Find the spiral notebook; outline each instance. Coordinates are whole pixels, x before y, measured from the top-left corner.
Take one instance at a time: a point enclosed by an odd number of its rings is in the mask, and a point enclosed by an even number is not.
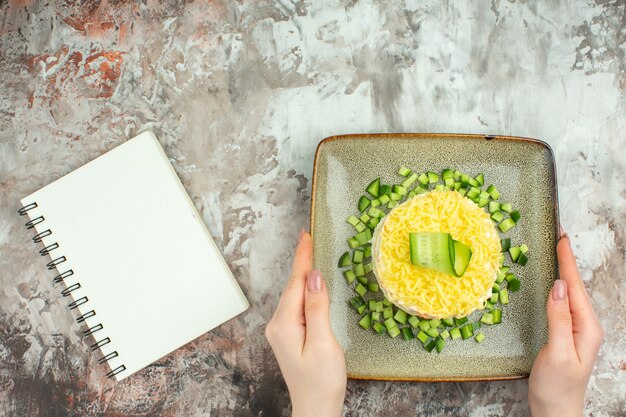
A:
[[[85,324],[84,333],[93,350],[99,352],[99,363],[109,365],[108,376],[121,380],[249,308],[246,300],[154,134],[148,131],[143,133],[25,198],[21,202],[20,215],[29,217],[26,227],[35,231],[34,242],[44,246],[38,253],[49,258],[47,266],[54,282],[63,284],[60,300],[77,312],[77,321]]]

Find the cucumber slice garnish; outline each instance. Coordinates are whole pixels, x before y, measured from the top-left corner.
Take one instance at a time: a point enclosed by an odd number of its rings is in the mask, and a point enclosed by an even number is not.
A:
[[[358,208],[360,212],[363,212],[369,205],[370,207],[371,201],[365,196],[361,196],[358,203]]]
[[[338,263],[338,267],[341,268],[349,266],[352,264],[349,252],[346,252],[341,255],[341,256]]]
[[[454,240],[449,233],[431,232],[423,233],[411,233],[409,237],[411,262],[412,264],[435,270],[458,277],[462,276],[469,264],[472,254],[471,248],[461,242]]]

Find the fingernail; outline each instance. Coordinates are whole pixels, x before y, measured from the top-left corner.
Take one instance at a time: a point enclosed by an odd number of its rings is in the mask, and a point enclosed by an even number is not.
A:
[[[308,273],[307,280],[307,287],[310,292],[319,292],[321,289],[321,272],[318,270],[313,270]]]
[[[559,222],[559,234],[561,238],[566,234],[561,224]]]
[[[553,300],[557,301],[564,300],[566,296],[567,288],[567,286],[566,281],[559,279],[555,281],[552,290],[552,296]]]
[[[305,230],[306,229],[302,228],[299,233],[298,241],[300,241],[305,232]]]

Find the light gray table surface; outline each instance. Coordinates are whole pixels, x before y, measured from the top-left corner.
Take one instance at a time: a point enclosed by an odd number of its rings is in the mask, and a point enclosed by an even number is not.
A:
[[[287,391],[263,332],[287,277],[298,230],[308,226],[313,155],[319,141],[330,134],[373,132],[451,132],[517,135],[543,139],[553,147],[557,164],[562,224],[572,239],[586,287],[607,334],[587,390],[585,416],[626,416],[625,274],[626,172],[626,27],[625,1],[494,1],[489,2],[285,1],[72,1],[0,0],[0,416],[289,416]],[[119,384],[108,380],[79,336],[80,329],[65,306],[17,213],[20,199],[146,129],[154,130],[251,304],[251,310]],[[503,382],[437,384],[349,381],[345,416],[528,416],[527,380]]]

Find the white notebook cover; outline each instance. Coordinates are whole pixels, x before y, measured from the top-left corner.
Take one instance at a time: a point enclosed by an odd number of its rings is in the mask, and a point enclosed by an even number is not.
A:
[[[63,280],[66,290],[73,289],[68,297],[60,297],[60,302],[68,304],[73,300],[81,304],[86,296],[88,301],[78,307],[79,315],[96,314],[84,320],[88,327],[98,329],[92,334],[96,342],[110,340],[100,348],[100,357],[109,357],[110,375],[120,380],[125,378],[247,309],[249,305],[154,134],[148,130],[22,200],[24,208],[33,207],[25,213],[36,224],[40,215],[45,219],[33,227],[39,235],[51,231],[42,241],[45,246],[58,243],[59,247],[49,252],[52,260],[63,257],[67,260],[55,266],[58,272],[50,272],[50,279],[71,269],[74,273]],[[41,260],[44,266],[50,259]]]

